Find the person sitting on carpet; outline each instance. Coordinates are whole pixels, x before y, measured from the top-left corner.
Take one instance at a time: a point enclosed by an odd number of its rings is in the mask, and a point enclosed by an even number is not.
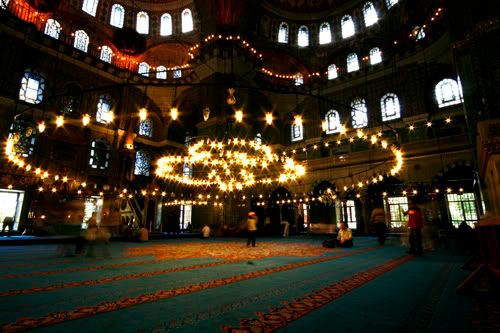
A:
[[[340,247],[349,248],[353,246],[353,242],[352,233],[351,229],[348,228],[346,223],[341,221],[340,225],[340,229],[338,233],[337,240],[337,247]]]
[[[205,224],[201,231],[202,231],[202,238],[204,239],[208,239],[210,236],[210,228],[209,226]]]
[[[141,227],[138,232],[138,240],[139,242],[143,242],[148,241],[149,237],[149,233],[147,229],[146,229],[144,225],[141,225]]]

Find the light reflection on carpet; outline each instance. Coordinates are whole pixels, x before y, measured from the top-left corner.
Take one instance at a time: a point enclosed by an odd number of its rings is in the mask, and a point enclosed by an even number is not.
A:
[[[158,244],[125,249],[125,255],[136,256],[152,255],[158,259],[171,259],[204,258],[209,257],[236,260],[241,260],[260,259],[272,257],[286,257],[290,256],[297,257],[306,257],[321,256],[325,253],[333,252],[336,250],[323,248],[319,244],[315,245],[297,242],[259,242],[256,247],[248,247],[242,242],[209,242],[205,243]]]

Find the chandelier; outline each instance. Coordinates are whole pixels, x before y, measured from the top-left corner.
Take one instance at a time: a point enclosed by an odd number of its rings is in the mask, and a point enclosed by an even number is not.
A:
[[[305,174],[305,167],[290,157],[280,156],[274,152],[268,145],[261,144],[255,141],[236,138],[232,138],[227,140],[213,141],[209,139],[201,140],[189,147],[186,155],[171,155],[160,158],[157,162],[156,175],[165,179],[192,186],[216,187],[223,191],[241,190],[246,187],[250,187],[259,184],[269,185],[275,183],[283,183],[296,180]],[[186,166],[192,167],[196,170],[195,176],[185,175],[179,172]]]

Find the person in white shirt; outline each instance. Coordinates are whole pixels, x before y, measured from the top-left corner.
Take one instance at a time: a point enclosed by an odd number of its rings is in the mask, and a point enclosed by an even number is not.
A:
[[[348,228],[345,222],[341,222],[340,227],[337,238],[337,247],[343,247],[347,248],[353,246],[352,231]]]
[[[204,225],[204,226],[201,231],[202,231],[202,235],[203,239],[208,239],[210,236],[210,227],[208,225]]]

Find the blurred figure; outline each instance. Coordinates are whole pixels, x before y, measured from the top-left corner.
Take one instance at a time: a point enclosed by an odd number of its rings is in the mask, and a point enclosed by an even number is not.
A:
[[[413,254],[420,255],[423,253],[422,246],[422,235],[423,221],[423,217],[422,213],[420,209],[413,200],[409,200],[409,209],[402,214],[409,217],[408,220],[409,235],[410,249],[408,252]]]
[[[149,237],[149,233],[148,231],[142,223],[138,232],[138,240],[139,242],[143,242],[148,241]]]
[[[385,212],[383,208],[382,207],[381,203],[375,203],[375,207],[372,212],[370,220],[373,225],[380,245],[384,245],[386,239],[386,235],[387,229]]]
[[[250,212],[248,213],[247,226],[248,237],[247,242],[247,247],[249,247],[251,242],[253,248],[254,246],[255,248],[256,238],[257,228],[258,218],[255,212]]]
[[[351,229],[348,228],[346,223],[341,221],[340,225],[340,229],[338,233],[337,240],[337,247],[341,247],[348,248],[353,247],[353,240],[352,233]]]
[[[13,217],[6,216],[3,221],[2,232],[5,232],[5,229],[8,228],[9,230],[7,234],[7,236],[11,236],[10,235],[13,230],[14,221]]]
[[[281,225],[284,225],[283,237],[286,238],[288,238],[289,234],[289,230],[290,224],[288,221],[281,221]]]
[[[205,224],[201,231],[202,231],[202,238],[204,239],[208,239],[210,236],[210,228],[209,226]]]

